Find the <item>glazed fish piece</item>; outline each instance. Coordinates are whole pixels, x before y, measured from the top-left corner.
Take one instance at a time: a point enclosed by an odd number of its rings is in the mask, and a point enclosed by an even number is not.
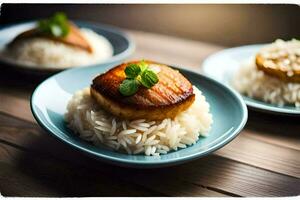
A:
[[[91,87],[91,95],[105,110],[121,118],[130,119],[137,119],[160,120],[167,118],[174,118],[176,115],[185,110],[194,102],[195,98],[192,85],[179,71],[171,68],[166,65],[150,61],[146,61],[150,69],[156,72],[159,79],[159,82],[149,89],[142,87],[132,96],[123,96],[119,91],[119,86],[126,77],[124,70],[129,63],[125,63],[115,67],[107,72],[96,77],[93,81]],[[139,62],[130,62],[134,64]]]
[[[66,44],[72,46],[79,48],[86,51],[90,53],[93,51],[91,46],[81,33],[79,28],[74,24],[70,22],[69,21],[69,26],[70,30],[67,36],[63,37],[54,37],[42,35],[36,28],[31,29],[23,32],[18,35],[14,38],[12,42],[9,43],[9,45],[13,45],[15,43],[20,40],[23,40],[28,38],[41,37],[45,37],[52,40]]]
[[[264,58],[261,54],[257,54],[256,57],[255,61],[256,63],[257,69],[262,71],[267,74],[274,77],[278,78],[283,81],[289,82],[300,83],[300,71],[298,66],[298,69],[294,69],[291,67],[290,66],[286,67],[282,67],[280,63],[282,58],[278,59],[268,59]],[[287,59],[288,58],[284,59],[287,60]],[[290,61],[291,63],[293,62],[291,61]],[[298,56],[299,57],[300,59],[300,56]]]

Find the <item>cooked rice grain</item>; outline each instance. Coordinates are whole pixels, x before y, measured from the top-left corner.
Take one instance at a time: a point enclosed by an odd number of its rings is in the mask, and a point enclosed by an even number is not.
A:
[[[91,142],[95,145],[100,146],[104,145],[112,149],[133,154],[143,153],[149,156],[157,156],[161,154],[165,154],[171,150],[176,150],[179,148],[185,148],[189,145],[196,143],[200,135],[206,136],[211,128],[212,120],[212,116],[209,112],[209,105],[200,91],[194,86],[194,92],[196,96],[195,102],[185,111],[181,113],[173,120],[168,118],[161,121],[148,121],[144,119],[134,120],[130,121],[117,118],[104,110],[92,99],[88,88],[80,91],[76,92],[68,104],[65,119],[69,127],[83,139]]]

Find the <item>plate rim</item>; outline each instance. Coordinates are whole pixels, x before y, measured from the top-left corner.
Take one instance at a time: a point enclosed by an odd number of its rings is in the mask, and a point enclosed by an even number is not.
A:
[[[180,70],[184,73],[190,73],[208,81],[212,82],[220,87],[232,96],[237,102],[240,105],[241,109],[242,118],[240,119],[239,124],[236,128],[232,130],[228,137],[204,151],[191,154],[187,156],[176,158],[172,158],[164,160],[155,160],[148,162],[141,160],[131,160],[124,158],[113,157],[109,155],[104,154],[101,152],[95,152],[89,149],[77,144],[71,142],[58,136],[56,132],[50,127],[43,122],[39,117],[34,107],[35,99],[42,85],[46,83],[57,76],[60,76],[66,73],[72,73],[72,71],[81,70],[87,70],[91,67],[83,68],[76,68],[65,70],[61,72],[51,76],[46,79],[37,86],[33,92],[30,98],[30,105],[31,111],[35,119],[41,127],[49,133],[57,138],[61,141],[86,154],[94,156],[96,158],[109,163],[121,166],[125,165],[129,167],[143,167],[147,168],[151,167],[155,168],[156,167],[170,166],[190,161],[199,158],[203,157],[223,147],[234,139],[242,130],[247,123],[248,115],[248,111],[247,107],[240,94],[228,87],[211,78],[189,70],[173,65],[168,65],[174,68]],[[191,148],[192,146],[187,147]]]
[[[44,67],[39,67],[32,65],[24,65],[20,63],[16,62],[13,62],[9,59],[1,59],[1,55],[0,58],[0,62],[14,67],[22,70],[23,69],[27,71],[32,71],[44,73],[50,73],[59,72],[63,70],[67,70],[73,68],[83,68],[90,67],[98,65],[107,65],[111,63],[118,62],[119,62],[125,59],[131,55],[136,49],[136,44],[132,36],[120,28],[110,25],[104,23],[96,22],[88,20],[82,20],[70,19],[77,24],[86,24],[92,26],[96,26],[100,28],[100,29],[104,29],[108,31],[113,32],[121,36],[125,39],[126,39],[128,43],[128,47],[122,52],[111,57],[103,62],[99,62],[91,64],[85,65],[74,66],[58,68]],[[13,28],[14,26],[27,25],[32,24],[37,22],[37,20],[26,20],[15,23],[12,23],[1,26],[0,27],[0,32],[8,28]]]
[[[255,110],[266,113],[282,115],[291,116],[299,116],[300,114],[300,110],[296,110],[287,109],[283,107],[276,106],[276,105],[261,101],[254,99],[251,98],[241,94],[237,91],[231,86],[227,84],[226,85],[240,94],[248,107]],[[258,43],[260,44],[255,44],[245,45],[234,47],[224,49],[212,54],[209,56],[202,62],[201,67],[201,72],[205,75],[211,78],[211,74],[205,69],[207,69],[209,64],[208,63],[215,59],[217,57],[221,55],[228,54],[228,52],[235,51],[239,51],[237,50],[243,51],[244,49],[251,48],[257,48],[262,47],[270,43]],[[221,82],[222,81],[213,78],[215,80],[219,82]],[[250,102],[249,98],[252,100]]]

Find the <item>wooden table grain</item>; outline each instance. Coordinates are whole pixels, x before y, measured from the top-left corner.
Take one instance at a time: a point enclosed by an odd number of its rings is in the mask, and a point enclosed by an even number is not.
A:
[[[223,148],[208,156],[179,166],[157,169],[132,169],[113,166],[95,160],[74,149],[51,136],[38,125],[32,116],[29,105],[29,99],[32,92],[41,79],[22,74],[0,66],[1,70],[0,77],[0,193],[5,196],[54,196],[58,197],[67,196],[73,197],[84,196],[218,196],[294,196],[300,194],[300,118],[282,117],[264,114],[250,110],[249,119],[244,129],[238,137]],[[177,65],[199,72],[201,62],[209,55],[224,48],[210,44],[154,34],[134,31],[128,31],[137,44],[136,51],[130,59],[139,59],[144,58]]]

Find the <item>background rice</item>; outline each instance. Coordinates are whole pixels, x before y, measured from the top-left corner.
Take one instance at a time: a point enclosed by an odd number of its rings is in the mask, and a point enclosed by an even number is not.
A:
[[[126,152],[129,154],[136,154],[143,153],[146,155],[150,155],[157,156],[161,154],[165,154],[171,150],[176,150],[179,148],[185,148],[189,145],[196,143],[200,135],[205,136],[207,135],[211,127],[212,121],[212,116],[209,112],[209,105],[206,101],[205,98],[195,86],[194,91],[196,98],[195,102],[185,111],[181,113],[173,120],[168,118],[161,121],[148,121],[144,119],[132,120],[122,120],[106,112],[92,99],[88,88],[80,91],[76,92],[68,104],[65,119],[69,127],[83,139],[89,141],[98,146],[103,146],[102,144],[112,149]]]
[[[3,59],[12,60],[26,66],[37,66],[55,68],[59,68],[66,67],[87,65],[95,63],[104,61],[109,58],[113,55],[113,48],[109,41],[104,37],[100,35],[89,29],[83,28],[80,29],[82,34],[86,39],[92,47],[93,53],[91,54],[79,48],[45,38],[34,38],[21,40],[9,48],[5,49],[1,54],[2,54]]]
[[[251,59],[243,63],[241,67],[235,75],[232,81],[233,87],[237,89],[240,93],[245,94],[250,97],[253,98],[281,106],[287,104],[291,104],[300,109],[300,83],[292,83],[281,81],[280,79],[267,75],[262,71],[258,70],[256,67],[254,58]]]

